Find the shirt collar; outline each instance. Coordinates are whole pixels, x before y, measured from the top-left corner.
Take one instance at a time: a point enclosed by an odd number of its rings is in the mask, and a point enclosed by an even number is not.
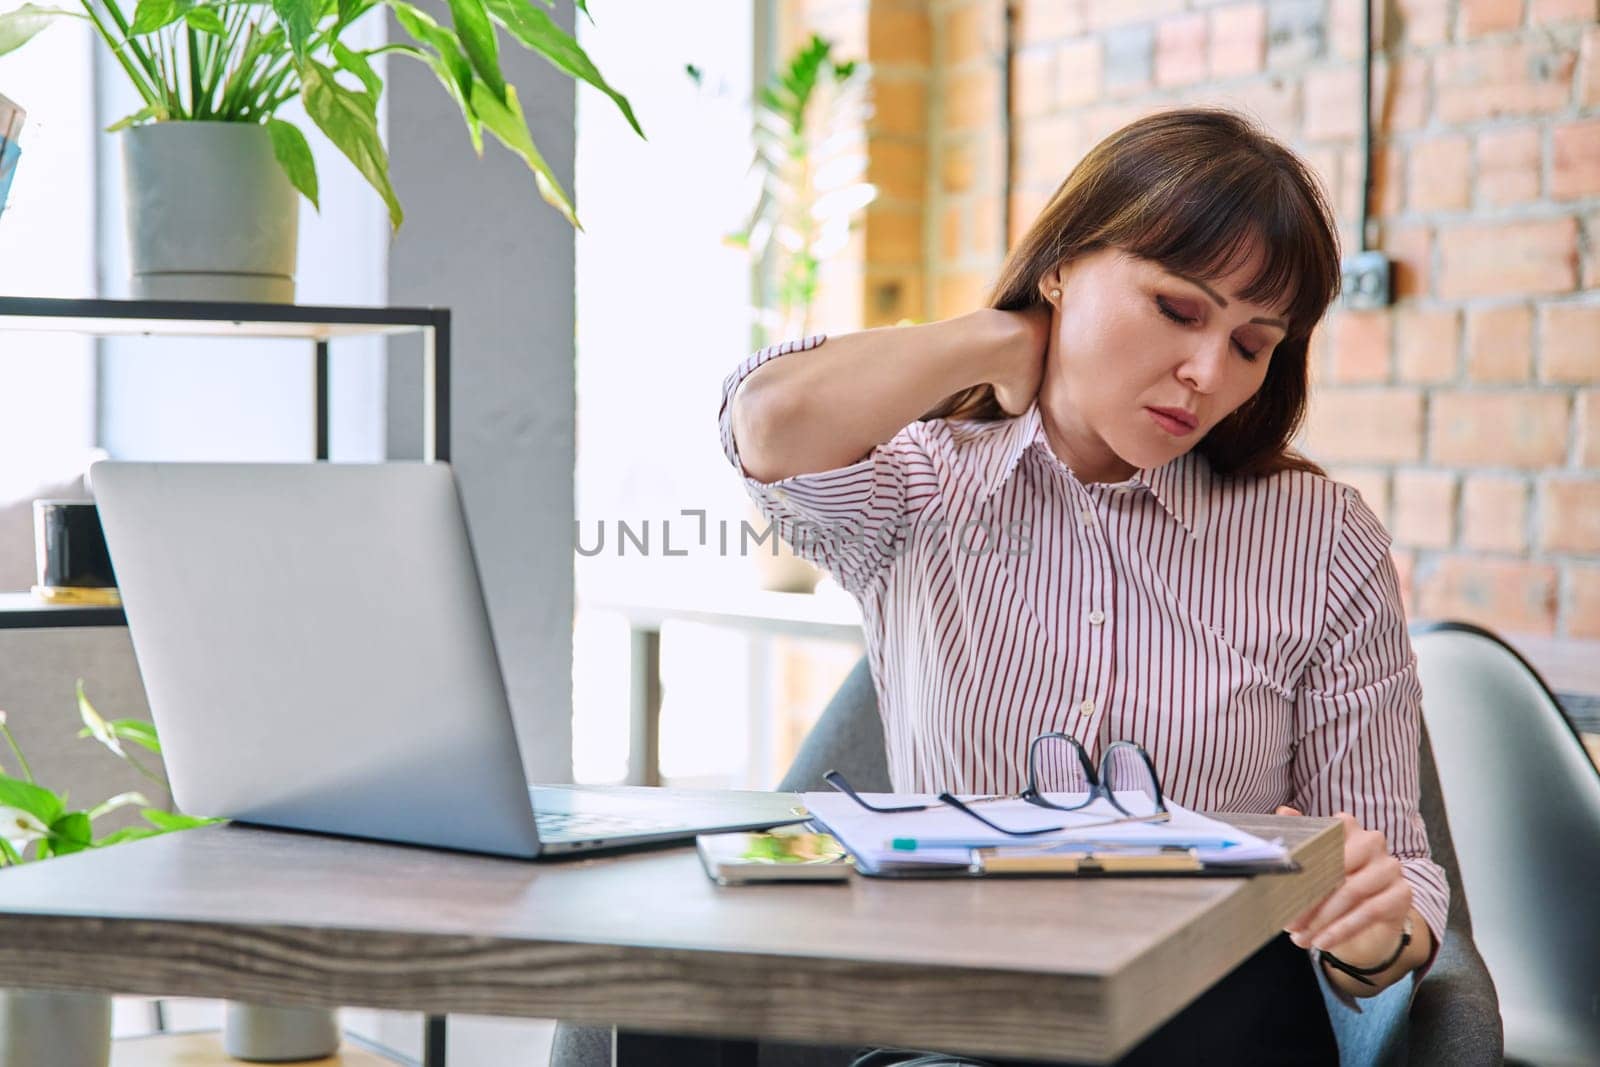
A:
[[[1208,523],[1210,497],[1214,477],[1208,461],[1200,454],[1192,450],[1160,467],[1140,469],[1129,478],[1130,483],[1148,490],[1162,507],[1196,540],[1204,537]],[[994,459],[981,492],[982,499],[987,500],[1010,480],[1025,454],[1037,448],[1054,458],[1035,400],[1022,415],[1006,420],[1005,427],[997,435]]]

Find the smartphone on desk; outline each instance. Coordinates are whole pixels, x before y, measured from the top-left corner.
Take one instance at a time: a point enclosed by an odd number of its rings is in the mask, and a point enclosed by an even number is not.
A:
[[[723,886],[763,882],[806,881],[847,881],[854,861],[831,834],[812,832],[804,824],[760,832],[739,832],[697,835],[697,849],[708,876]]]

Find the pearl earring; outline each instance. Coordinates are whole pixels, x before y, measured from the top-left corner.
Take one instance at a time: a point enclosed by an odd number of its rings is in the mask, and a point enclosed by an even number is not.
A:
[[[1051,299],[1059,299],[1061,295],[1061,290],[1058,288],[1052,288],[1049,295]]]

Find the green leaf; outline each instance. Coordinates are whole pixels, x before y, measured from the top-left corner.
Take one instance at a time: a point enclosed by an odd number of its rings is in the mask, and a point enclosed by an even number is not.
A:
[[[13,51],[26,43],[56,19],[62,17],[84,17],[77,13],[55,8],[45,8],[30,3],[0,15],[0,55]]]
[[[387,156],[378,133],[375,101],[365,93],[357,93],[337,83],[333,71],[313,60],[307,60],[302,70],[302,97],[307,113],[322,131],[351,161],[387,203],[392,227],[397,230],[404,218],[389,178]]]
[[[304,135],[298,128],[289,122],[274,118],[268,120],[267,125],[276,158],[293,185],[320,211],[318,181],[314,158]]]
[[[643,137],[643,132],[627,99],[610,86],[575,39],[559,27],[545,12],[533,7],[528,0],[486,0],[490,15],[529,49],[538,53],[560,70],[571,76],[587,82],[604,93],[614,101],[634,131]]]
[[[192,5],[192,0],[139,0],[130,32],[136,36],[156,31],[179,20]]]
[[[82,680],[78,679],[76,689],[77,701],[79,712],[87,733],[80,732],[79,737],[92,736],[103,744],[121,759],[127,757],[114,730],[98,713],[87,698]]]
[[[180,813],[168,812],[153,808],[146,808],[142,812],[143,817],[156,828],[162,832],[181,831],[216,824],[225,820],[214,818],[193,816]]]
[[[92,821],[120,808],[136,804],[145,807],[149,806],[149,800],[139,792],[125,792],[107,800],[89,811],[88,818]]]
[[[101,848],[129,841],[147,838],[159,835],[163,831],[150,827],[127,827],[113,832],[93,842],[92,848]]]
[[[503,104],[479,82],[473,85],[472,106],[490,132],[525,161],[533,172],[541,195],[548,203],[557,208],[575,229],[582,230],[571,202],[535,145],[514,86],[508,85],[506,100]]]
[[[164,120],[167,115],[167,109],[163,103],[154,103],[147,106],[132,114],[126,116],[105,129],[106,133],[115,133],[141,122],[151,119]],[[81,731],[79,736],[87,736],[87,731]]]
[[[332,46],[332,51],[339,68],[354,74],[361,80],[367,94],[375,101],[382,95],[383,83],[371,65],[364,53],[358,53],[335,41]]]
[[[479,79],[488,86],[498,100],[504,102],[506,98],[506,83],[499,67],[497,42],[494,30],[483,0],[448,0],[456,34]]]
[[[6,776],[0,775],[0,807],[12,808],[31,816],[47,827],[60,818],[65,809],[65,801],[53,792],[43,787]]]
[[[0,835],[0,859],[5,860],[0,866],[20,864],[22,860],[21,856],[4,835]]]
[[[191,9],[184,13],[184,20],[189,27],[199,32],[210,34],[220,37],[226,37],[227,29],[221,18],[214,9],[207,7],[200,7]]]
[[[273,10],[286,30],[291,49],[296,59],[303,61],[306,56],[306,47],[313,30],[320,5],[317,0],[271,0]]]
[[[426,14],[403,0],[389,0],[389,4],[402,28],[417,41],[434,49],[436,55],[418,53],[414,56],[427,64],[456,101],[467,124],[474,149],[481,157],[482,151],[481,122],[471,106],[470,97],[474,80],[470,62],[462,51],[455,36]],[[388,47],[405,52],[399,46]]]
[[[65,813],[51,825],[50,849],[54,855],[59,856],[81,851],[89,847],[92,841],[92,831],[89,816],[82,811]]]

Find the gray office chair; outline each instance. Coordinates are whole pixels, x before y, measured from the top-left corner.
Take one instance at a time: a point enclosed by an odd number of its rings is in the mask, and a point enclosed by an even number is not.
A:
[[[1434,738],[1439,780],[1456,825],[1461,881],[1470,894],[1478,920],[1478,942],[1501,997],[1507,1060],[1532,1064],[1600,1064],[1600,792],[1600,774],[1541,677],[1514,651],[1487,630],[1461,623],[1429,623],[1412,628],[1424,695],[1424,715]]]
[[[1459,877],[1426,735],[1421,750],[1423,811],[1435,859],[1447,870],[1454,890],[1446,938],[1434,966],[1419,987],[1410,1012],[1410,1055],[1413,1063],[1471,1067],[1501,1064],[1501,1031],[1494,986],[1473,942],[1471,924]],[[822,775],[831,768],[841,771],[854,786],[865,791],[890,791],[891,787],[876,692],[865,657],[850,672],[807,737],[778,789],[797,792],[826,790]],[[609,1067],[611,1032],[608,1028],[571,1027],[558,1025],[550,1067]],[[849,1063],[848,1050],[775,1046],[762,1042],[759,1067],[838,1067]]]

